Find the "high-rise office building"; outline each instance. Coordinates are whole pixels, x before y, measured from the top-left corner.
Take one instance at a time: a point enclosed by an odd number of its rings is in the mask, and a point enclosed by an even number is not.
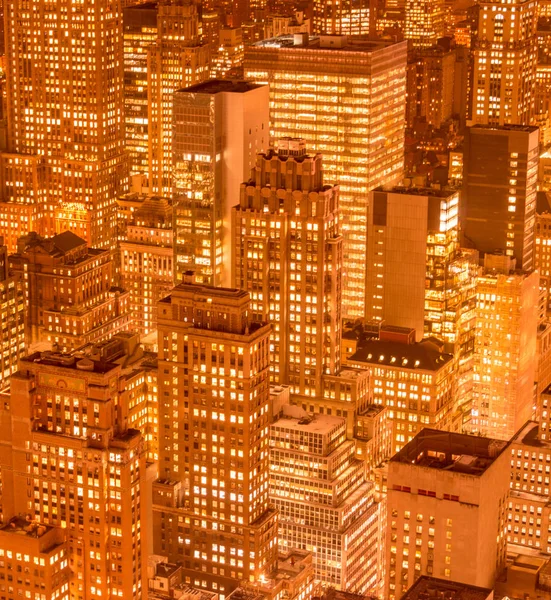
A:
[[[24,355],[26,351],[25,344],[25,295],[22,274],[15,274],[9,269],[7,247],[2,245],[2,237],[0,237],[0,389],[6,385],[11,374],[17,370],[19,361]]]
[[[363,39],[349,39],[344,36],[325,36],[310,38],[304,33],[262,41],[245,49],[245,77],[260,83],[270,83],[271,131],[274,138],[289,137],[303,137],[310,152],[323,154],[327,181],[339,183],[344,244],[343,255],[343,309],[345,316],[362,318],[365,314],[365,292],[367,272],[367,223],[368,191],[380,185],[396,183],[402,177],[404,144],[407,43],[374,42]]]
[[[41,204],[42,218],[37,219],[41,234],[53,235],[69,229],[77,233],[94,247],[110,247],[114,244],[115,216],[115,198],[126,190],[127,172],[123,110],[124,105],[123,38],[121,4],[110,0],[99,0],[95,2],[77,2],[62,0],[56,2],[30,3],[26,0],[11,0],[6,3],[6,23],[11,23],[6,36],[6,63],[8,90],[8,161],[12,162],[12,177],[4,181],[12,217],[18,224],[20,236],[32,230],[33,224],[28,218],[29,205]],[[27,185],[23,185],[28,167],[34,161],[42,163],[43,177],[33,187],[33,196],[26,194]]]
[[[537,272],[526,273],[513,271],[513,263],[509,257],[485,255],[485,267],[477,279],[476,334],[474,352],[474,379],[471,431],[507,441],[533,415],[534,387],[537,360],[536,354],[538,319],[539,289],[539,276]]]
[[[154,552],[183,563],[185,573],[195,585],[226,595],[243,580],[252,582],[269,578],[277,560],[277,512],[270,507],[268,497],[268,431],[271,415],[269,401],[270,326],[250,319],[250,297],[245,291],[183,283],[172,290],[171,295],[160,301],[158,312],[159,349],[159,478],[153,485]]]
[[[390,461],[388,467],[387,522],[386,554],[387,560],[386,596],[398,600],[419,576],[426,575],[493,589],[496,576],[505,562],[507,539],[507,515],[510,453],[506,442],[488,438],[424,429],[397,454]]]
[[[222,79],[226,77],[230,78],[232,71],[234,72],[242,67],[244,58],[244,50],[242,28],[234,28],[224,27],[219,30],[219,36],[215,44],[213,44],[213,50],[211,58],[211,67],[210,76],[214,79]]]
[[[341,2],[333,0],[314,0],[313,7],[313,32],[322,35],[366,35],[370,33],[370,27],[372,27],[371,19],[373,16],[370,11],[377,11],[377,4],[371,0],[345,0]]]
[[[464,244],[474,247],[482,253],[492,253],[499,251],[516,259],[517,267],[529,270],[533,268],[534,237],[538,167],[539,138],[537,128],[512,125],[500,126],[476,126],[468,129],[464,146],[464,185],[461,210],[461,221]]]
[[[134,330],[145,336],[157,330],[157,302],[172,289],[174,280],[173,257],[173,217],[172,202],[168,199],[151,196],[140,197],[136,194],[130,194],[118,200],[119,206],[131,203],[139,204],[130,219],[122,226],[120,245],[120,267],[119,274],[121,287],[129,291],[129,300]]]
[[[123,9],[124,51],[124,104],[126,147],[128,154],[130,176],[141,174],[147,179],[149,168],[149,160],[148,149],[149,139],[148,88],[149,84],[148,67],[148,47],[156,42],[157,36],[157,22],[158,6],[156,1],[138,4],[131,4]]]
[[[110,250],[89,248],[84,240],[68,231],[50,238],[43,238],[34,233],[20,238],[18,253],[9,256],[10,267],[21,277],[25,291],[27,328],[26,333],[27,346],[37,343],[44,344],[48,347],[55,345],[62,351],[72,350],[86,343],[99,341],[130,327],[129,298],[128,292],[113,286]]]
[[[258,153],[269,146],[269,104],[267,87],[242,81],[212,80],[174,93],[174,134],[173,141],[175,268],[175,281],[181,281],[185,271],[194,270],[197,282],[229,287],[231,280],[231,243],[230,228],[232,207],[239,203],[240,184],[248,178]]]
[[[313,552],[316,577],[323,585],[330,585],[342,590],[353,589],[359,594],[375,590],[378,573],[376,542],[379,520],[378,508],[373,499],[373,485],[365,480],[365,463],[355,457],[355,441],[347,439],[345,418],[326,415],[311,415],[298,407],[286,405],[277,419],[270,427],[270,499],[279,512],[278,539],[280,548],[287,550],[295,547]]]
[[[239,205],[232,209],[233,263],[233,285],[251,293],[251,311],[256,320],[272,323],[272,381],[290,385],[292,394],[314,397],[322,395],[323,376],[337,373],[340,367],[342,240],[340,233],[340,217],[338,187],[327,184],[324,180],[322,155],[307,156],[304,140],[284,139],[279,141],[278,150],[258,155],[250,180],[242,184]]]
[[[455,312],[450,310],[456,298],[472,278],[472,267],[460,260],[462,256],[459,246],[459,192],[451,190],[438,190],[427,188],[381,187],[370,192],[367,219],[367,254],[366,317],[397,326],[415,328],[418,341],[425,334],[434,335],[454,344],[457,334],[460,306]],[[457,277],[452,265],[463,265],[464,277]]]
[[[414,331],[390,326],[383,326],[380,331],[379,338],[366,340],[347,361],[347,365],[372,370],[373,404],[386,406],[388,418],[392,425],[392,453],[398,452],[425,427],[443,430],[453,429],[454,423],[454,411],[456,407],[456,384],[454,356],[443,352],[443,348],[430,341],[415,342]]]
[[[412,42],[413,48],[428,48],[436,44],[437,40],[445,35],[445,11],[446,7],[445,0],[406,0],[405,7],[404,37]]]
[[[535,98],[537,51],[536,33],[537,3],[533,0],[484,0],[475,5],[475,20],[471,47],[472,55],[470,121],[473,124],[503,125],[507,124],[528,125],[532,124]]]
[[[147,94],[149,137],[149,188],[151,192],[170,198],[172,191],[172,158],[173,94],[177,90],[208,79],[210,71],[210,51],[209,46],[201,42],[201,35],[198,5],[195,0],[172,0],[158,5],[157,39],[148,49],[147,67],[148,71],[148,96]]]
[[[64,584],[68,584],[69,593],[58,597],[82,599],[89,597],[141,599],[146,591],[142,589],[143,563],[147,553],[142,526],[143,496],[145,488],[145,444],[140,432],[128,427],[129,398],[128,390],[121,379],[121,365],[66,354],[43,352],[32,354],[20,361],[20,370],[10,378],[11,395],[1,406],[1,433],[0,474],[2,481],[0,512],[4,524],[24,512],[32,520],[44,525],[47,536],[50,527],[61,528],[67,536],[68,556],[58,554],[59,565],[69,559],[70,573]],[[26,536],[22,536],[19,552],[23,553]]]

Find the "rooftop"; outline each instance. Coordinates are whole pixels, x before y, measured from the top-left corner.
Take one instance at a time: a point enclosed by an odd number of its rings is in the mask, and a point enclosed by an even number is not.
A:
[[[483,588],[466,584],[436,578],[427,576],[421,576],[408,590],[402,597],[403,600],[486,600],[493,595],[493,590],[489,588]]]
[[[503,131],[520,132],[524,132],[531,133],[539,131],[539,128],[535,126],[530,126],[514,124],[505,124],[500,126],[492,125],[477,124],[470,128],[470,133],[478,131],[476,130],[493,131],[498,132]]]
[[[451,354],[444,353],[432,342],[425,340],[417,343],[407,344],[401,342],[373,339],[367,339],[347,361],[351,363],[357,362],[375,365],[383,365],[397,368],[416,369],[437,372],[454,358]]]
[[[532,447],[548,448],[551,447],[551,443],[540,439],[539,434],[539,424],[534,421],[528,421],[511,439],[511,443],[517,443]]]
[[[52,526],[25,519],[21,517],[14,517],[4,525],[0,527],[0,531],[16,534],[29,537],[38,538],[43,536],[47,532],[54,529]]]
[[[401,450],[391,458],[390,462],[399,462],[422,467],[475,476],[481,476],[510,443],[504,441],[463,434],[442,431],[426,428],[420,432]]]
[[[448,198],[458,193],[457,190],[447,190],[424,187],[387,186],[379,186],[372,191],[374,191],[405,195],[426,196],[444,198]]]
[[[178,92],[209,94],[215,94],[224,92],[239,93],[244,93],[264,86],[251,82],[239,80],[226,80],[212,79],[189,87],[178,90]]]
[[[49,366],[60,367],[79,371],[92,372],[100,374],[105,374],[118,366],[114,363],[105,361],[97,361],[86,358],[80,358],[72,354],[49,351],[44,352],[36,352],[21,359],[20,366],[24,367],[26,363],[39,364]]]
[[[321,434],[327,434],[334,430],[335,428],[345,424],[345,419],[341,417],[317,414],[297,418],[292,416],[283,416],[273,423],[272,427],[276,427],[295,430],[301,432]]]
[[[256,42],[253,46],[270,48],[288,48],[331,51],[341,51],[370,53],[387,47],[396,44],[396,42],[383,40],[373,40],[366,36],[355,36],[351,39],[346,36],[332,35],[312,36],[302,33],[295,34],[285,34]]]

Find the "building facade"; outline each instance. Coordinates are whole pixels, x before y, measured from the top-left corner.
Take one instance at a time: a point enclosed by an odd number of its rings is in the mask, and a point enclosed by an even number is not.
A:
[[[260,321],[272,323],[272,382],[290,385],[291,393],[312,397],[320,396],[322,392],[322,376],[337,373],[340,367],[342,246],[338,187],[325,184],[322,155],[308,156],[303,140],[279,140],[278,151],[259,154],[250,179],[242,185],[239,204],[232,209],[233,264],[234,274],[233,285],[250,293],[252,314]]]
[[[7,248],[1,244],[2,239],[0,236],[0,389],[8,384],[9,377],[18,369],[18,362],[24,355],[26,351],[25,344],[25,290],[21,274],[14,275],[9,268]]]
[[[27,326],[26,335],[26,345],[43,344],[49,348],[54,345],[64,351],[75,349],[84,344],[105,339],[116,332],[128,329],[131,323],[128,292],[112,285],[112,266],[109,250],[89,248],[84,240],[67,231],[50,238],[43,238],[33,233],[19,239],[19,252],[9,257],[10,267],[24,282]]]
[[[159,335],[159,478],[153,485],[154,552],[183,563],[185,573],[196,586],[226,595],[244,581],[254,582],[269,577],[275,566],[277,554],[277,513],[269,506],[268,493],[269,465],[268,461],[270,326],[250,319],[250,298],[246,291],[182,283],[159,303],[158,321]]]
[[[29,161],[37,160],[42,164],[43,176],[33,189],[32,199],[25,193],[26,185],[16,183],[13,198],[9,192],[7,200],[12,206],[12,217],[18,224],[20,236],[33,230],[31,223],[25,219],[28,205],[41,204],[40,234],[52,235],[70,229],[95,247],[111,247],[114,241],[115,217],[115,197],[126,191],[127,173],[123,111],[124,105],[123,36],[121,3],[110,0],[77,3],[67,0],[58,2],[30,3],[26,0],[15,0],[6,3],[6,22],[15,24],[6,31],[6,63],[8,95],[8,150],[12,157],[19,154],[20,164],[13,167],[13,175],[16,182],[24,182]],[[85,28],[89,35],[82,35]]]
[[[61,563],[69,559],[71,574],[68,584],[68,597],[80,599],[87,597],[119,597],[139,600],[146,593],[142,588],[142,564],[148,552],[142,528],[143,494],[145,495],[145,445],[141,432],[127,427],[129,405],[127,391],[120,377],[121,366],[68,354],[44,352],[32,354],[20,361],[20,369],[11,379],[10,397],[2,405],[2,446],[0,470],[2,481],[0,512],[4,523],[23,513],[46,527],[61,528],[67,536],[68,556],[58,557]],[[64,586],[59,592],[67,592]]]
[[[507,514],[509,479],[507,443],[493,439],[425,429],[390,460],[388,473],[386,554],[387,560],[386,594],[391,598],[400,598],[419,576],[426,575],[493,589],[496,575],[505,564],[507,540]]]
[[[477,281],[476,334],[474,352],[474,377],[471,431],[501,439],[509,440],[526,421],[533,417],[535,387],[539,293],[539,276],[537,272],[525,273],[512,271],[510,259],[500,256],[493,260],[488,254],[485,259],[485,268],[480,274]]]
[[[464,146],[464,187],[461,215],[463,245],[476,248],[482,254],[499,251],[516,259],[517,267],[527,270],[533,269],[534,237],[538,168],[539,138],[537,128],[511,125],[501,127],[489,126],[476,126],[468,129]]]
[[[193,270],[197,281],[205,284],[229,287],[231,283],[231,210],[239,201],[240,184],[248,177],[256,159],[256,154],[266,148],[269,142],[269,104],[267,87],[241,81],[211,80],[174,93],[174,161],[175,229],[175,281],[181,281],[185,272]]]
[[[198,10],[198,4],[193,0],[174,0],[158,5],[157,39],[148,49],[147,61],[148,77],[148,93],[147,97],[148,121],[149,191],[162,196],[170,197],[173,185],[172,178],[172,156],[173,96],[175,91],[208,79],[210,70],[210,47],[202,43]]]
[[[471,46],[472,60],[470,123],[475,124],[503,125],[507,124],[530,125],[534,114],[537,54],[536,24],[537,18],[537,3],[533,0],[516,0],[512,2],[501,0],[480,2],[475,9],[474,27]]]
[[[174,277],[173,258],[173,215],[172,202],[168,199],[151,196],[142,197],[139,201],[136,195],[117,200],[123,210],[125,205],[136,200],[138,205],[124,225],[119,245],[120,251],[120,285],[129,292],[130,311],[134,329],[144,336],[151,334],[157,329],[157,302],[168,293],[173,286]]]
[[[275,137],[299,137],[304,139],[310,152],[323,154],[326,180],[339,183],[344,244],[343,255],[343,305],[345,317],[365,317],[365,292],[367,272],[366,253],[366,220],[368,191],[380,185],[393,184],[402,178],[404,148],[406,73],[406,43],[372,42],[363,38],[349,39],[344,36],[325,36],[309,38],[305,33],[265,40],[245,49],[245,77],[259,83],[270,83],[271,134]]]
[[[365,480],[365,463],[355,457],[355,441],[347,439],[345,418],[325,415],[311,415],[297,407],[289,405],[283,408],[279,419],[270,426],[270,498],[279,513],[278,535],[280,548],[289,551],[292,547],[313,552],[316,577],[322,584],[342,589],[353,589],[361,594],[376,588],[378,571],[376,540],[378,525],[378,509],[373,500],[373,486]]]

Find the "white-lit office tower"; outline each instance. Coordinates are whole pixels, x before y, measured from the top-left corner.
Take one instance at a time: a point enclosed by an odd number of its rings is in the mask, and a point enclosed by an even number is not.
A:
[[[208,45],[202,43],[198,7],[196,0],[173,0],[158,4],[157,40],[148,48],[148,95],[147,99],[149,132],[149,188],[151,192],[171,198],[172,188],[172,131],[173,123],[172,112],[174,92],[180,89],[208,79],[210,68],[210,50]]]
[[[446,5],[445,0],[406,0],[405,5],[405,13],[404,36],[406,39],[410,40],[414,48],[428,48],[436,44],[437,40],[445,35],[445,17]]]
[[[191,270],[195,272],[196,282],[229,287],[231,280],[231,250],[230,227],[232,207],[238,204],[241,183],[248,178],[258,153],[269,146],[269,103],[267,86],[261,86],[243,81],[211,80],[174,93],[173,159],[174,187],[174,215],[175,281],[181,281],[185,272]]]
[[[0,207],[0,222],[5,221],[20,236],[34,230],[42,234],[53,235],[69,229],[94,247],[113,247],[115,240],[116,197],[127,190],[127,164],[125,150],[124,105],[123,35],[121,3],[113,0],[37,2],[11,0],[5,3],[5,19],[10,25],[6,32],[6,64],[8,99],[8,151],[0,160],[2,191]],[[14,250],[14,242],[10,240],[10,251]]]
[[[471,45],[472,65],[470,119],[471,124],[503,125],[508,124],[531,125],[534,113],[537,55],[536,23],[537,19],[537,2],[533,0],[492,0],[479,2],[476,6],[476,23]]]
[[[283,137],[303,137],[310,152],[323,154],[327,181],[339,183],[342,215],[343,251],[343,313],[349,317],[364,317],[367,269],[367,224],[368,192],[378,186],[395,183],[402,178],[404,149],[406,73],[406,59],[407,43],[375,42],[338,36],[326,36],[308,39],[307,34],[296,34],[262,41],[245,49],[245,78],[270,85],[271,133],[275,139]]]
[[[365,481],[365,462],[355,458],[355,440],[347,440],[345,418],[325,415],[310,415],[296,406],[284,406],[280,418],[270,426],[270,499],[279,512],[279,546],[283,551],[295,548],[313,552],[316,577],[322,584],[363,594],[374,590],[377,584],[377,560],[378,508],[373,499],[373,484]]]
[[[248,291],[251,295],[251,311],[257,320],[272,323],[272,381],[290,385],[293,394],[315,397],[322,394],[322,376],[337,373],[340,367],[342,244],[339,220],[338,187],[324,183],[322,155],[308,156],[303,140],[285,139],[279,141],[278,150],[259,155],[250,179],[242,185],[239,205],[232,209],[232,219],[234,286]]]
[[[477,280],[476,332],[474,356],[474,382],[472,416],[472,432],[508,441],[533,415],[535,374],[537,363],[536,347],[537,342],[539,285],[539,276],[537,272],[526,273],[513,271],[514,264],[508,256],[485,255],[485,267]]]

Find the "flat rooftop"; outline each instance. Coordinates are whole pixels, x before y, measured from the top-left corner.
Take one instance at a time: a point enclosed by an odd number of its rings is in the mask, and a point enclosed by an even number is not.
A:
[[[444,198],[448,198],[458,194],[458,190],[446,190],[423,187],[388,186],[379,186],[373,190],[373,191],[397,194],[419,196],[426,196]]]
[[[420,342],[409,344],[398,341],[394,341],[374,339],[367,339],[348,360],[351,363],[365,363],[375,365],[382,365],[405,369],[416,369],[436,372],[453,360],[453,356],[443,352],[434,344],[426,340]]]
[[[24,363],[31,363],[70,369],[75,371],[90,372],[101,374],[107,373],[113,369],[117,368],[117,364],[105,361],[96,361],[89,358],[78,357],[72,354],[68,354],[59,352],[48,351],[46,352],[36,352],[21,359],[21,367],[27,366]]]
[[[482,130],[486,132],[491,131],[499,132],[500,131],[523,132],[531,133],[539,130],[539,128],[535,126],[530,126],[514,124],[505,124],[500,126],[492,125],[477,124],[470,128],[470,132],[475,132],[478,130]]]
[[[4,525],[0,527],[0,531],[7,533],[11,533],[23,536],[35,538],[42,537],[46,532],[51,531],[54,527],[34,521],[28,521],[21,517],[14,517]]]
[[[511,443],[519,443],[530,447],[549,448],[551,447],[551,443],[545,440],[541,440],[539,436],[539,424],[534,421],[528,421],[511,439]]]
[[[211,95],[224,92],[239,93],[244,93],[264,86],[263,85],[241,80],[226,80],[212,79],[177,91],[179,92],[207,94]]]
[[[354,36],[350,38],[347,36],[331,35],[315,36],[308,36],[302,33],[296,34],[285,34],[256,42],[253,46],[269,48],[289,48],[313,50],[336,51],[344,51],[370,53],[398,43],[393,41],[383,40],[373,40],[366,36]]]
[[[180,283],[172,289],[169,295],[159,301],[162,302],[171,303],[170,296],[176,292],[183,292],[199,296],[206,296],[212,298],[242,298],[249,297],[249,293],[247,291],[235,288],[227,288],[191,283]]]
[[[402,597],[402,600],[440,600],[444,598],[447,600],[486,600],[493,594],[493,590],[489,588],[483,588],[466,584],[454,582],[433,577],[425,576],[421,576],[406,592]]]
[[[509,442],[476,436],[448,432],[425,428],[420,432],[401,450],[391,458],[389,462],[399,462],[422,467],[475,476],[481,476],[509,444]]]
[[[271,427],[278,427],[308,433],[327,434],[335,429],[336,427],[345,425],[345,418],[328,415],[315,414],[300,419],[290,416],[279,418]]]

